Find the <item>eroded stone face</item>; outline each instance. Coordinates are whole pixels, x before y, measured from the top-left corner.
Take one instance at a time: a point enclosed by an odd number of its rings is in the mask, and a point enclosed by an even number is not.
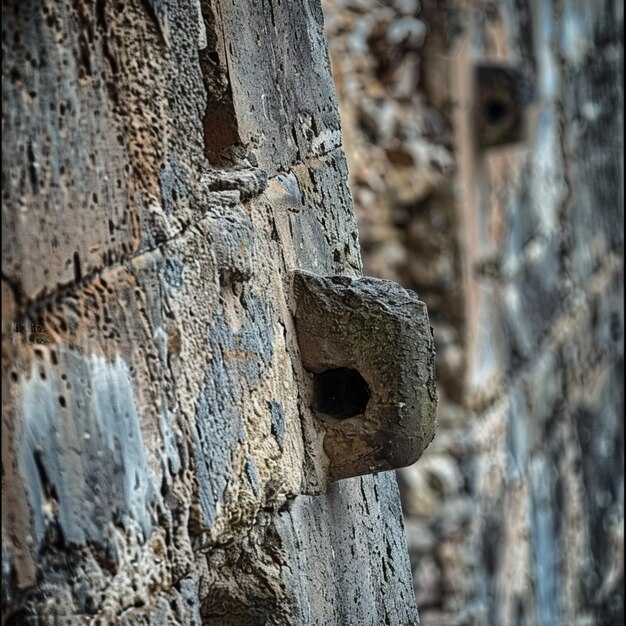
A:
[[[435,385],[434,345],[425,304],[412,292],[391,281],[343,276],[322,277],[308,272],[294,271],[292,284],[297,335],[303,366],[311,374],[312,398],[310,408],[323,433],[323,449],[329,460],[328,475],[331,481],[410,465],[418,459],[434,437],[436,426],[437,396]]]

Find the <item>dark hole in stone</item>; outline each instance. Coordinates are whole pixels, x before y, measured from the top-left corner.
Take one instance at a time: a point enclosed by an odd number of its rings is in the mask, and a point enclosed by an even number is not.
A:
[[[486,104],[484,109],[486,122],[492,125],[500,123],[507,114],[508,107],[506,103],[498,99],[489,99]]]
[[[228,102],[221,102],[208,102],[203,120],[205,151],[209,157],[216,155],[227,148],[238,144],[240,139],[239,136],[237,118],[232,104]]]
[[[314,397],[313,410],[340,419],[346,419],[364,413],[371,395],[367,383],[357,370],[349,368],[336,368],[314,375]]]

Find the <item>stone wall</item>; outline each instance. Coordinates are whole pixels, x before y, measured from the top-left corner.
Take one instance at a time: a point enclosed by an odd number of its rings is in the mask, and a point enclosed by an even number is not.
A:
[[[435,338],[440,406],[438,436],[418,465],[398,471],[416,594],[423,626],[617,624],[623,620],[623,224],[622,8],[620,3],[437,2],[433,0],[327,0],[324,11],[366,273],[393,279],[417,291],[428,305]],[[506,126],[520,112],[523,124]]]
[[[303,368],[291,306],[291,270],[338,276],[342,286],[358,283],[361,261],[319,2],[198,0],[14,1],[3,4],[3,225],[2,616],[7,625],[95,625],[418,624],[396,480],[392,471],[332,482],[322,444],[324,430],[312,412],[313,374]],[[396,287],[422,316],[426,343],[419,343],[432,388],[432,340],[423,303]],[[394,350],[376,356],[393,364]],[[379,308],[394,308],[382,297]],[[337,323],[330,310],[328,328]]]

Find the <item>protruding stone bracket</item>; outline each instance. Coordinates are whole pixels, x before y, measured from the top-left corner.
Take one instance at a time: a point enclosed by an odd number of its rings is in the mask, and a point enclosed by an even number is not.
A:
[[[292,275],[293,310],[301,359],[305,370],[310,374],[310,409],[318,432],[322,432],[323,450],[329,462],[326,470],[330,481],[402,467],[415,463],[435,436],[437,402],[434,361],[434,344],[426,307],[413,292],[387,280],[341,276],[323,277],[297,269]],[[316,442],[305,442],[314,447]]]
[[[473,123],[476,134],[476,142],[479,150],[521,142],[527,138],[529,127],[529,105],[533,102],[535,95],[534,85],[527,73],[517,67],[501,64],[479,64],[474,68]]]

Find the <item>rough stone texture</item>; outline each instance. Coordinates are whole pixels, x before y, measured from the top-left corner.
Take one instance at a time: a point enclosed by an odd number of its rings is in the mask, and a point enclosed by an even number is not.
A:
[[[359,479],[339,481],[331,486],[326,499],[312,496],[295,499],[291,510],[277,519],[276,525],[287,549],[294,555],[296,566],[289,584],[290,593],[295,594],[297,610],[292,619],[294,624],[361,624],[368,626],[404,624],[411,625],[419,623],[412,607],[413,590],[410,576],[398,576],[397,568],[409,568],[404,538],[393,530],[403,521],[395,478],[392,473],[386,472],[375,476],[366,476]],[[320,540],[334,546],[327,558],[320,558],[318,547]],[[363,563],[363,568],[358,576],[354,576],[353,569],[355,563]],[[323,581],[336,580],[337,589],[328,589]],[[296,598],[308,598],[305,602]]]
[[[303,430],[311,420],[301,392],[304,376],[289,304],[289,272],[297,268],[323,275],[359,275],[361,261],[318,2],[138,1],[49,2],[6,2],[3,18],[3,123],[8,150],[3,151],[3,410],[2,433],[3,485],[2,613],[6,624],[271,624],[418,623],[394,474],[346,480],[317,497],[301,495],[308,479]]]
[[[614,626],[623,622],[623,384],[623,184],[622,2],[471,2],[339,0],[323,3],[366,273],[396,281],[417,292],[427,305],[434,331],[440,412],[438,435],[417,465],[398,472],[420,616],[423,626],[526,625]],[[477,137],[473,84],[476,68],[495,64],[518,68],[534,86],[536,100],[526,111],[528,123],[523,141],[491,150],[492,138]],[[409,36],[407,23],[417,32],[421,21],[426,37]],[[446,169],[437,168],[435,156],[446,155]]]

